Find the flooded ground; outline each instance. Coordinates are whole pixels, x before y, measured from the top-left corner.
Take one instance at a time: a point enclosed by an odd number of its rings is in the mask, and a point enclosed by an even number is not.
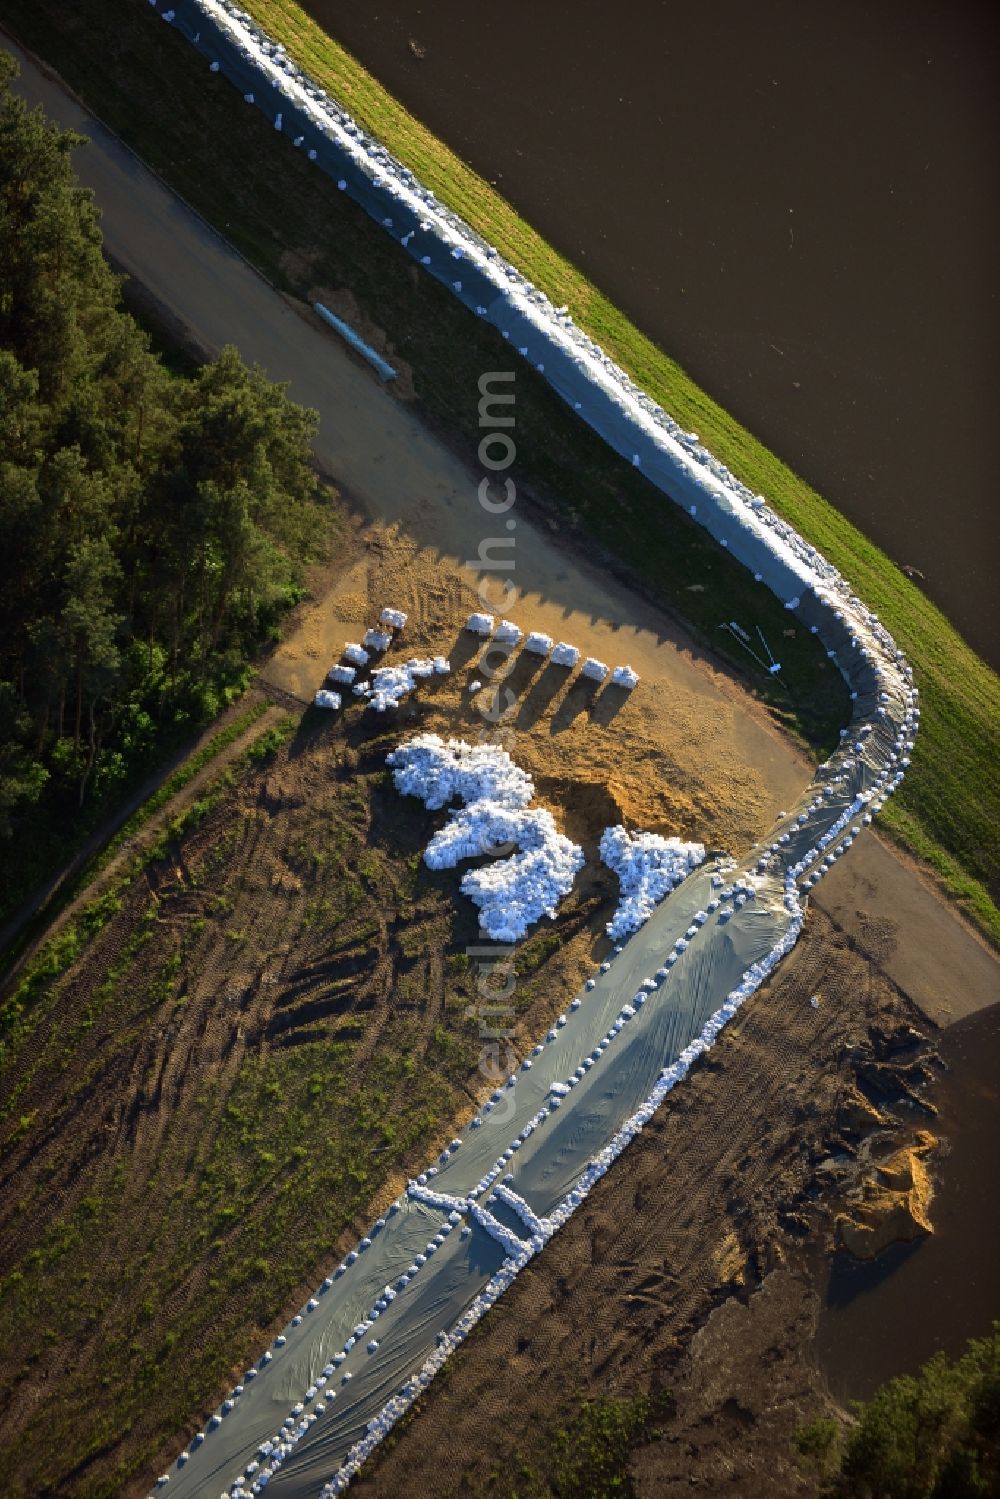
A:
[[[935,1235],[913,1245],[896,1246],[870,1265],[854,1262],[844,1255],[835,1257],[817,1337],[819,1361],[837,1399],[866,1399],[886,1378],[914,1370],[941,1348],[953,1358],[962,1351],[968,1337],[985,1335],[993,1318],[1000,1317],[1000,1278],[996,1250],[1000,1232],[1000,1202],[995,1185],[996,1123],[1000,1089],[1000,1005],[951,1025],[941,1038],[940,1051],[949,1070],[934,1095],[942,1114],[928,1125],[942,1138],[946,1154],[935,1167],[937,1186],[931,1209]]]
[[[996,71],[1000,14],[977,2],[803,6],[790,0],[684,8],[648,0],[610,8],[600,0],[470,7],[462,0],[302,0],[306,8],[419,117],[480,172],[691,374],[898,561],[920,569],[926,590],[993,666],[1000,664],[994,597],[998,523],[992,472],[998,356],[995,251],[998,224]]]

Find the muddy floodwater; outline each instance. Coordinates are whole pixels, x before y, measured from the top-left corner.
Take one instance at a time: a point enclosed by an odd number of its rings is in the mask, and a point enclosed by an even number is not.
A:
[[[994,477],[998,356],[996,251],[998,220],[996,75],[1000,11],[975,0],[818,4],[786,0],[679,7],[664,0],[511,0],[479,7],[462,0],[302,0],[303,6],[424,122],[481,173],[715,397],[902,564],[920,569],[924,587],[983,656],[1000,665],[996,620],[998,504]]]
[[[835,1397],[865,1399],[887,1378],[914,1371],[940,1348],[953,1358],[961,1353],[969,1337],[985,1335],[1000,1312],[1000,1276],[996,1248],[1000,1235],[1000,1197],[996,1190],[996,1124],[1000,1092],[1000,1005],[953,1024],[942,1036],[939,1049],[948,1069],[934,1095],[940,1118],[923,1122],[943,1139],[943,1155],[932,1165],[938,1182],[930,1210],[936,1233],[910,1246],[893,1247],[872,1264],[859,1264],[843,1254],[835,1257],[817,1337],[817,1354]]]

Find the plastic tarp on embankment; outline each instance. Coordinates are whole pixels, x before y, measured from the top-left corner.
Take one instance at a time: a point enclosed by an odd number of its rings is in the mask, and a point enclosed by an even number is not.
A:
[[[568,1200],[597,1161],[655,1090],[666,1068],[675,1064],[754,964],[763,964],[796,926],[798,914],[786,907],[782,879],[772,875],[713,888],[714,868],[692,875],[554,1026],[546,1039],[489,1102],[433,1169],[395,1204],[283,1335],[285,1341],[243,1386],[188,1462],[171,1477],[171,1493],[218,1494],[243,1474],[251,1491],[270,1441],[295,1438],[268,1491],[291,1494],[316,1493],[337,1470],[389,1399],[420,1377],[423,1363],[507,1263],[529,1257],[567,1214]],[[534,1233],[510,1206],[489,1201],[498,1184],[513,1190],[542,1229]],[[506,1232],[498,1239],[491,1218]]]
[[[442,1160],[416,1181],[250,1370],[169,1475],[170,1491],[182,1495],[302,1494],[341,1490],[369,1450],[423,1389],[448,1353],[573,1210],[666,1094],[791,945],[802,925],[799,898],[846,849],[902,778],[919,716],[911,672],[887,632],[825,559],[629,380],[590,339],[372,140],[240,11],[211,0],[177,0],[161,10],[239,90],[428,270],[505,337],[614,449],[638,466],[668,499],[683,506],[818,635],[851,686],[855,710],[840,747],[759,849],[737,870],[700,869],[677,887],[605,970],[596,975],[515,1076],[475,1118]]]

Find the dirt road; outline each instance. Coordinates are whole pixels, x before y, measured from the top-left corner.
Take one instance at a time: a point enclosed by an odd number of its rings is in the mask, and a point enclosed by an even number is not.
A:
[[[453,624],[468,603],[475,573],[465,566],[496,527],[477,502],[478,473],[431,436],[405,407],[332,339],[283,300],[59,87],[22,60],[24,91],[63,124],[90,134],[95,144],[77,154],[77,170],[98,195],[109,252],[208,351],[230,340],[320,414],[319,460],[374,525],[362,540],[367,552],[338,572],[274,658],[267,677],[277,687],[307,701],[331,655],[374,602],[398,599],[415,613],[415,643],[452,645],[439,631]],[[786,1135],[775,1143],[775,1159],[802,1137],[797,1111],[823,1080],[832,1087],[842,1034],[828,1056],[816,1051],[813,1025],[825,1024],[833,1009],[801,1014],[791,1026],[786,1012],[826,974],[820,955],[815,975],[800,956],[782,972],[774,991],[782,1003],[751,1007],[748,1063],[705,1087],[706,1134],[695,1132],[685,1115],[700,1096],[696,1083],[661,1128],[676,1131],[672,1164],[688,1162],[687,1172],[663,1174],[661,1133],[626,1159],[607,1197],[518,1295],[530,1315],[546,1313],[561,1354],[574,1371],[590,1360],[600,1381],[591,1323],[601,1290],[586,1268],[600,1261],[650,1268],[636,1248],[649,1222],[619,1211],[631,1193],[643,1197],[643,1172],[655,1205],[685,1200],[685,1183],[692,1185],[685,1244],[665,1243],[653,1268],[671,1267],[670,1310],[656,1330],[670,1346],[700,1318],[729,1272],[727,1254],[713,1284],[694,1272],[706,1240],[705,1220],[695,1209],[725,1198],[768,1123],[757,1116],[761,1056],[768,1057],[770,1093],[788,1088]],[[671,734],[671,752],[716,771],[726,764],[741,766],[741,794],[758,807],[761,831],[809,778],[806,762],[735,684],[667,621],[558,541],[517,517],[515,578],[522,600],[514,612],[524,625],[548,629],[607,659],[632,661],[646,679],[649,745]],[[862,870],[860,845],[843,864],[845,885],[827,902],[848,952],[859,950],[938,1020],[964,987],[971,1007],[997,998],[997,963],[945,908],[933,901],[914,872],[873,839]],[[576,1252],[583,1268],[572,1328],[566,1335],[552,1320],[553,1306],[570,1316],[548,1285]],[[761,1265],[775,1227],[748,1223],[737,1210],[731,1227],[715,1217],[721,1247],[735,1231],[739,1249]],[[551,754],[593,755],[599,736],[580,718]],[[708,1184],[702,1177],[720,1129],[732,1133],[732,1110],[747,1122]],[[817,1120],[815,1148],[781,1198],[794,1200],[826,1139],[826,1122]],[[521,1317],[496,1323],[505,1370],[524,1350],[511,1354]],[[857,983],[842,987],[843,1021],[869,1019],[850,1008]],[[434,1417],[430,1410],[420,1460],[430,1462]],[[626,813],[639,808],[628,785],[614,797]],[[833,939],[825,923],[817,922],[813,940],[827,951]],[[624,1293],[647,1305],[648,1288],[642,1279]],[[535,774],[548,771],[537,732]],[[748,1179],[759,1188],[770,1180],[763,1166]],[[873,1009],[896,1002],[891,984]],[[653,1219],[670,1228],[670,1215],[653,1211]]]
[[[321,466],[365,515],[404,532],[412,544],[411,568],[424,559],[445,559],[450,573],[475,583],[481,544],[492,537],[515,543],[492,554],[513,558],[512,578],[520,602],[503,610],[529,626],[548,627],[584,649],[602,650],[613,661],[630,659],[642,674],[660,677],[679,707],[706,708],[720,754],[740,750],[740,760],[759,770],[768,818],[807,779],[807,762],[751,704],[745,692],[672,623],[520,515],[490,518],[477,500],[483,472],[459,460],[317,320],[294,309],[64,90],[13,47],[23,71],[17,88],[62,125],[90,135],[93,144],[75,154],[74,165],[83,183],[94,190],[108,252],[203,349],[214,352],[230,341],[275,379],[289,382],[291,396],[320,412],[316,452]],[[294,637],[279,654],[277,684],[308,700],[316,686],[312,660],[298,661]],[[491,597],[501,600],[499,580],[493,575]],[[470,388],[469,404],[477,405],[480,392]],[[321,599],[316,612],[330,611]]]
[[[92,144],[77,153],[74,166],[98,199],[107,248],[121,266],[209,352],[231,341],[321,415],[316,454],[350,499],[404,542],[405,565],[382,571],[383,580],[419,599],[446,575],[462,584],[454,607],[471,599],[478,573],[466,565],[498,527],[477,502],[480,473],[465,465],[331,335],[287,304],[246,262],[73,99],[55,77],[47,76],[9,41],[21,66],[20,91],[63,125],[90,135]],[[807,762],[789,741],[777,733],[749,697],[669,620],[522,517],[517,519],[513,578],[520,597],[514,613],[533,627],[547,629],[606,659],[627,659],[657,685],[668,716],[685,727],[682,738],[692,764],[718,765],[737,754],[760,798],[760,830],[807,779]],[[1000,963],[889,847],[874,840],[862,875],[859,850],[820,900],[839,924],[853,931],[861,921],[892,924],[894,976],[937,1023],[1000,999]],[[308,701],[327,654],[335,653],[358,607],[358,576],[336,577],[278,652],[267,675],[278,687]],[[928,919],[933,927],[930,973],[921,958]]]

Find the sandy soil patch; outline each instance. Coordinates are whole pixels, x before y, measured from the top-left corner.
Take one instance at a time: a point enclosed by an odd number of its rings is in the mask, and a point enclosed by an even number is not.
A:
[[[590,835],[619,820],[660,832],[683,834],[735,853],[755,840],[808,779],[810,763],[735,691],[727,676],[693,660],[641,606],[632,605],[635,622],[595,617],[590,610],[572,610],[536,595],[525,596],[512,614],[522,628],[543,631],[613,665],[628,661],[642,677],[634,692],[598,686],[522,652],[484,656],[483,644],[461,627],[478,602],[475,575],[415,541],[399,524],[361,528],[352,562],[337,558],[336,572],[302,613],[264,671],[264,683],[307,703],[348,640],[359,640],[385,603],[404,609],[411,617],[398,645],[385,657],[390,663],[414,655],[445,653],[452,659],[453,676],[404,703],[396,716],[403,724],[476,740],[495,729],[487,715],[500,692],[497,732],[518,763],[534,776],[541,801],[566,809],[566,831]],[[475,696],[467,690],[476,679],[485,685]]]

